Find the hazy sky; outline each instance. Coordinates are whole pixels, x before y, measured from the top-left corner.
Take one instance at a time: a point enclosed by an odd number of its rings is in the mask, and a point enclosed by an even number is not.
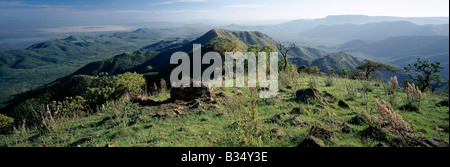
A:
[[[449,16],[449,0],[125,0],[32,0],[0,0],[0,20],[64,20],[68,21],[85,20],[104,20],[121,22],[130,21],[183,21],[207,19],[220,20],[286,20],[312,18],[321,18],[330,15],[343,15],[352,14],[376,16],[426,17],[435,16]]]

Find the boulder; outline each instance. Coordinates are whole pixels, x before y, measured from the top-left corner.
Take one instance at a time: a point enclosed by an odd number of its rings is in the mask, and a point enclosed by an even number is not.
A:
[[[307,113],[304,109],[300,107],[295,107],[297,108],[293,108],[293,109],[290,113],[290,114],[299,115],[307,115]]]
[[[302,125],[302,121],[300,117],[298,116],[294,116],[293,118],[286,120],[286,123],[288,123],[292,126],[298,126]]]
[[[323,91],[322,94],[322,96],[330,99],[333,99],[334,102],[335,97],[333,95],[326,91]]]
[[[183,87],[183,86],[176,88],[172,88],[170,92],[171,98],[173,100],[190,101],[198,99],[207,98],[211,98],[213,94],[213,89],[203,85],[200,87]]]
[[[274,134],[273,135],[276,137],[282,137],[282,133],[281,129],[277,128],[273,129],[268,133]]]
[[[277,114],[270,118],[265,121],[268,123],[279,123],[280,120],[289,115],[286,113],[280,113],[282,114]]]
[[[341,100],[338,102],[338,106],[344,108],[350,109],[350,107],[345,101]]]
[[[449,143],[448,143],[445,141],[440,139],[436,139],[430,138],[421,137],[416,139],[412,142],[417,146],[422,147],[449,147]]]
[[[351,133],[352,131],[350,127],[347,123],[344,122],[342,125],[343,126],[342,131],[344,133]]]
[[[296,95],[297,99],[301,100],[302,101],[307,101],[309,99],[320,99],[321,97],[320,93],[317,89],[313,88],[309,88],[305,89],[301,89],[296,92]]]
[[[335,134],[334,133],[327,130],[319,127],[317,126],[312,126],[311,131],[310,129],[309,135],[325,140],[327,139],[331,139],[335,137]]]
[[[297,146],[300,147],[325,147],[324,145],[320,143],[317,139],[312,136],[308,136]]]
[[[323,98],[323,101],[329,103],[335,103],[334,99],[328,98]]]
[[[363,115],[361,115],[359,114],[355,116],[348,121],[348,123],[355,125],[363,125],[368,123],[368,118],[367,118]]]

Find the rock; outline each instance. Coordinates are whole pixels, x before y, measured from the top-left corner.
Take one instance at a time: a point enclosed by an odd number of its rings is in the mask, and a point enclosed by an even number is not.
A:
[[[190,101],[203,98],[212,98],[213,93],[213,89],[207,87],[202,84],[201,87],[183,87],[183,86],[176,88],[172,88],[170,92],[171,98],[173,100]]]
[[[106,142],[105,147],[114,147],[114,144],[107,143]]]
[[[265,101],[266,103],[270,103],[270,101],[275,99],[280,101],[284,99],[280,96],[278,95],[274,96],[276,97],[268,98],[266,98]]]
[[[200,107],[202,105],[198,102],[196,102],[189,108],[192,109],[196,109]]]
[[[368,123],[368,119],[365,116],[361,115],[359,115],[359,114],[355,116],[348,121],[348,123],[355,125],[363,125]]]
[[[325,147],[324,145],[319,142],[319,141],[312,136],[308,136],[297,146],[300,147]]]
[[[293,118],[286,120],[286,123],[288,123],[292,126],[297,126],[302,125],[302,121],[300,117],[298,116],[294,116]]]
[[[308,114],[307,111],[306,112],[303,108],[299,107],[295,107],[297,108],[293,108],[293,109],[290,113],[290,114],[299,115],[307,115]]]
[[[227,97],[227,94],[223,92],[221,92],[214,95],[217,97]]]
[[[342,125],[343,125],[342,132],[345,133],[351,133],[352,131],[350,127],[347,123],[344,122]]]
[[[320,99],[321,97],[320,93],[317,89],[313,88],[309,88],[305,89],[301,89],[296,92],[296,95],[297,99],[301,100],[302,101],[307,101],[309,99],[315,99],[313,98]]]
[[[380,143],[375,146],[377,147],[388,147],[385,143],[381,142]]]
[[[316,108],[321,109],[325,109],[325,107],[321,105],[315,105]]]
[[[336,136],[335,135],[334,133],[324,129],[317,126],[312,126],[311,131],[310,129],[309,135],[325,140],[328,139],[332,139]]]
[[[278,95],[274,98],[280,101],[284,99],[280,96]]]
[[[274,129],[273,129],[269,132],[272,134],[276,136],[277,137],[281,137],[282,136],[282,132],[281,129],[276,128]]]
[[[316,108],[315,108],[311,111],[315,114],[321,113],[320,112],[320,110]]]
[[[429,138],[422,137],[418,138],[413,141],[414,145],[421,147],[449,147],[449,143],[448,143],[445,141],[440,139],[436,139],[430,138]]]
[[[326,97],[330,99],[333,99],[334,102],[335,97],[333,95],[326,91],[323,91],[322,94],[323,97]]]
[[[328,98],[323,98],[323,101],[329,103],[335,103],[334,99]]]
[[[208,107],[211,109],[217,110],[221,108],[216,105],[212,105]]]
[[[338,106],[344,108],[350,109],[350,107],[347,103],[342,100],[341,99],[338,103]]]
[[[285,117],[289,115],[286,113],[280,113],[282,114],[277,114],[273,116],[274,117],[268,119],[267,121],[266,119],[266,122],[271,123],[279,123],[280,120]]]

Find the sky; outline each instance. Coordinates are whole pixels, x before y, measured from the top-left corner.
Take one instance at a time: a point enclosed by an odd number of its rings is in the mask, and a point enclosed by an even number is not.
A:
[[[0,21],[4,21],[27,20],[44,20],[53,21],[57,20],[70,21],[104,21],[121,22],[144,21],[169,21],[173,22],[197,20],[234,20],[238,21],[253,20],[283,20],[306,19],[322,18],[331,15],[358,15],[381,16],[420,17],[449,17],[449,0],[125,0],[9,0],[0,0]]]

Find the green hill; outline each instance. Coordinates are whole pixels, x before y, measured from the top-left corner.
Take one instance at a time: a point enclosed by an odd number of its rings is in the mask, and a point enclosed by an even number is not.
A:
[[[118,33],[108,36],[71,36],[64,39],[59,39],[35,44],[23,50],[13,50],[0,52],[0,103],[4,102],[13,98],[13,95],[19,94],[39,87],[52,82],[57,79],[71,74],[81,67],[89,63],[96,61],[102,61],[122,53],[136,51],[150,44],[155,43],[164,39],[177,37],[190,38],[197,33],[198,30],[187,30],[182,28],[178,29],[174,28],[172,29],[139,29],[135,31]]]

